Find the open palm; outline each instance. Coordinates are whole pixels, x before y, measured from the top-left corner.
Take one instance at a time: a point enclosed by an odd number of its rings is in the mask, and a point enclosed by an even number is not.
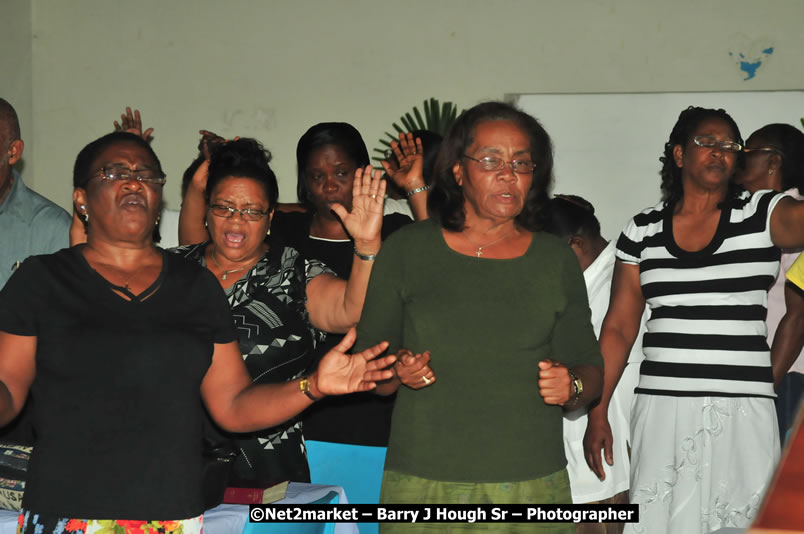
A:
[[[333,204],[331,208],[341,220],[345,228],[356,244],[374,242],[379,243],[382,224],[384,200],[386,185],[382,178],[382,171],[374,170],[370,164],[364,169],[359,168],[356,170],[352,194],[352,210],[348,211],[340,204]]]
[[[387,347],[387,342],[383,342],[358,353],[350,355],[345,353],[352,345],[356,337],[355,329],[351,328],[341,341],[323,357],[316,372],[316,383],[319,390],[326,395],[336,395],[369,390],[375,387],[377,381],[389,379],[393,376],[393,371],[387,368],[397,359],[394,355],[377,358]]]

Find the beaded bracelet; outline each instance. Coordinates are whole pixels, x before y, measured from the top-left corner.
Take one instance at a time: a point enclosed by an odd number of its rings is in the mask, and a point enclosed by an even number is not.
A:
[[[422,192],[430,189],[430,185],[424,185],[422,186],[406,192],[406,196],[409,197],[420,192]]]

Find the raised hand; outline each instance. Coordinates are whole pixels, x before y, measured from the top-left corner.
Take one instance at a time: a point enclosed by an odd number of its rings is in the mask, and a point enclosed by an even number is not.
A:
[[[209,168],[209,160],[207,159],[200,164],[193,175],[191,179],[191,184],[194,189],[202,192],[206,190],[206,186],[208,178]]]
[[[211,154],[216,147],[227,142],[224,138],[210,131],[204,130],[200,130],[199,132],[202,136],[201,140],[199,143],[199,150],[207,161],[210,160]]]
[[[315,373],[310,377],[311,385],[311,390],[314,394],[335,395],[372,390],[378,381],[386,380],[392,377],[394,373],[389,367],[396,361],[396,355],[390,355],[383,357],[377,358],[389,346],[386,341],[355,354],[350,355],[345,352],[352,346],[356,338],[356,330],[352,327],[346,334],[339,344],[324,355]]]
[[[382,178],[382,172],[369,165],[364,169],[358,168],[355,173],[352,195],[352,212],[347,211],[343,205],[336,203],[329,207],[338,215],[346,230],[353,239],[357,250],[364,254],[374,254],[380,249],[384,201],[386,185]]]
[[[613,454],[613,437],[610,425],[605,415],[596,413],[594,409],[590,411],[587,421],[587,426],[583,441],[585,458],[588,466],[596,475],[601,480],[605,480],[605,473],[601,457],[601,448],[606,462],[610,466],[614,465]]]
[[[395,169],[386,159],[381,162],[387,174],[397,186],[408,192],[421,187],[425,185],[422,168],[423,168],[423,148],[421,139],[416,138],[414,142],[414,137],[412,133],[399,133],[399,142],[395,141],[391,143],[392,150],[399,164]]]
[[[413,389],[420,389],[431,385],[436,382],[436,377],[429,365],[430,357],[429,351],[419,354],[414,354],[410,351],[406,349],[401,349],[397,354],[397,361],[394,365],[394,371],[403,384]]]
[[[114,121],[114,127],[115,131],[125,131],[137,135],[146,141],[150,143],[153,138],[152,133],[155,129],[149,128],[143,132],[141,118],[139,110],[134,110],[133,113],[130,107],[126,107],[126,112],[121,115],[121,122]]]

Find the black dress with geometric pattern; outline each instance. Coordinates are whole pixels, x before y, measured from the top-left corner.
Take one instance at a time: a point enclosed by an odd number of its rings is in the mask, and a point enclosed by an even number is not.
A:
[[[324,264],[316,260],[304,260],[294,248],[273,246],[258,262],[233,285],[225,290],[238,334],[241,353],[254,383],[281,383],[301,377],[312,364],[316,345],[325,338],[325,333],[316,329],[310,324],[306,306],[306,284],[317,275],[331,272]],[[235,461],[232,475],[238,480],[285,480],[308,482],[310,478],[302,432],[302,420],[298,417],[275,427],[245,434],[231,434],[218,429],[223,434],[236,440],[240,453]],[[179,247],[172,251],[205,265],[204,253],[208,243]]]

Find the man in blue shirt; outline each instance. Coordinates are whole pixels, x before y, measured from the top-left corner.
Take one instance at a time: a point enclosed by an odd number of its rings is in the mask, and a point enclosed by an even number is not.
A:
[[[29,256],[50,253],[69,246],[69,229],[72,218],[65,210],[25,186],[20,176],[12,167],[22,156],[24,144],[21,138],[18,117],[13,107],[5,100],[0,97],[0,288],[2,288],[19,264]]]

